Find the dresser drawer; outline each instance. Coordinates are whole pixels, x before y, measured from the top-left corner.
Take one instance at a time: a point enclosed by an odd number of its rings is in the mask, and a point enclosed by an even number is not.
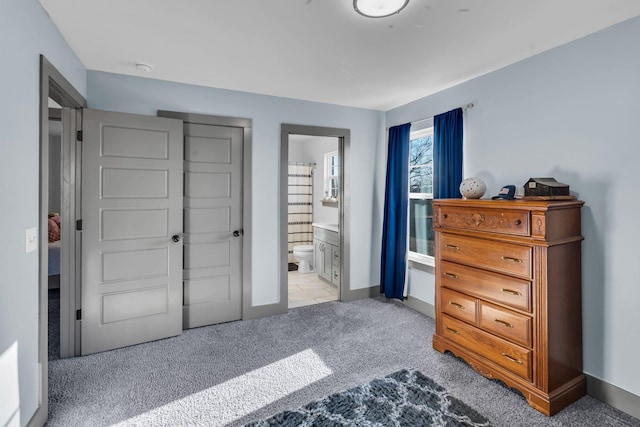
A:
[[[496,306],[485,301],[480,301],[480,319],[479,324],[482,329],[500,336],[506,339],[530,348],[532,347],[532,321],[531,317],[524,315]]]
[[[439,226],[445,228],[451,228],[523,236],[530,236],[530,211],[499,209],[493,209],[469,207],[443,207],[440,211],[438,219]]]
[[[515,244],[442,233],[440,240],[440,245],[438,249],[443,259],[481,267],[499,272],[527,278],[531,278],[531,267],[532,251],[531,247]]]
[[[445,288],[441,288],[440,301],[440,305],[441,311],[454,317],[472,324],[477,325],[477,299]]]
[[[532,312],[531,284],[530,281],[515,278],[463,265],[445,261],[441,261],[439,270],[441,285],[456,290],[485,299],[510,306],[517,309]]]
[[[531,363],[532,351],[521,347],[469,325],[443,314],[443,336],[501,366],[511,372],[529,381],[532,381],[532,374]]]

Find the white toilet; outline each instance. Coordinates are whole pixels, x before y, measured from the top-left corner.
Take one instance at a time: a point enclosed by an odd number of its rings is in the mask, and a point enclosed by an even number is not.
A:
[[[313,267],[314,245],[299,245],[293,247],[293,254],[295,258],[299,261],[298,270],[299,273],[310,273],[313,271]]]

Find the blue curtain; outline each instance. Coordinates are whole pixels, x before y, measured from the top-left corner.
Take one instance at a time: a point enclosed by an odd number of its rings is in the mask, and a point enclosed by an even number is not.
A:
[[[434,199],[445,198],[461,198],[459,188],[462,181],[463,121],[463,112],[460,107],[451,111],[438,115],[434,117],[434,144],[433,148],[434,170]]]
[[[381,266],[381,292],[388,298],[403,299],[406,270],[407,242],[408,176],[410,133],[411,123],[390,128],[389,132],[387,166],[385,194]]]

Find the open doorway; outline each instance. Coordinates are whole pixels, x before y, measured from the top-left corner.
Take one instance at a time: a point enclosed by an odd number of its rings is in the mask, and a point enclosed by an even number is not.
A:
[[[48,121],[49,127],[48,143],[49,147],[49,168],[48,205],[46,209],[48,221],[47,225],[48,245],[47,249],[48,265],[47,271],[48,277],[48,361],[60,359],[60,285],[61,281],[60,258],[62,242],[61,235],[62,199],[61,195],[62,181],[62,151],[61,142],[62,128],[61,117],[62,113],[61,106],[49,97],[48,101],[49,111]],[[64,277],[63,284],[69,278]]]
[[[283,124],[281,135],[281,160],[280,193],[281,221],[280,229],[281,243],[281,304],[289,308],[336,300],[346,300],[349,287],[349,202],[347,169],[350,138],[350,130],[342,129]]]
[[[288,308],[292,308],[338,300],[340,281],[339,267],[340,263],[339,238],[340,233],[339,220],[339,172],[340,160],[338,150],[340,140],[336,137],[331,137],[291,134],[289,138],[288,193]]]
[[[59,268],[59,279],[54,277],[51,282],[53,288],[58,287],[59,297],[52,307],[57,307],[59,314],[59,350],[53,350],[61,357],[73,356],[77,350],[76,322],[73,316],[76,305],[76,259],[75,255],[76,243],[75,222],[77,203],[75,195],[79,179],[76,173],[76,149],[75,126],[76,116],[74,110],[86,107],[86,100],[45,57],[41,55],[40,60],[40,190],[39,213],[39,352],[40,377],[39,405],[31,421],[35,424],[44,424],[47,418],[49,341],[49,295],[50,279]],[[53,270],[49,271],[49,214],[53,209],[59,210],[59,259],[57,266],[52,266]],[[59,171],[61,182],[58,195],[53,195],[50,202],[50,179],[50,170],[52,160]],[[52,141],[59,132],[59,147]],[[59,152],[60,156],[58,162],[50,158]],[[59,199],[60,206],[51,206]],[[58,171],[51,171],[57,177]]]

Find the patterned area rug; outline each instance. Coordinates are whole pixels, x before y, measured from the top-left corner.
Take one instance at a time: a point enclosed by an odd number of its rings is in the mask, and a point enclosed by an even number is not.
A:
[[[376,379],[367,384],[337,393],[294,410],[282,412],[267,419],[247,424],[248,427],[287,426],[361,426],[365,427],[382,426],[414,427],[421,426],[492,426],[487,419],[458,399],[452,396],[441,386],[414,369],[404,369],[383,378]]]

